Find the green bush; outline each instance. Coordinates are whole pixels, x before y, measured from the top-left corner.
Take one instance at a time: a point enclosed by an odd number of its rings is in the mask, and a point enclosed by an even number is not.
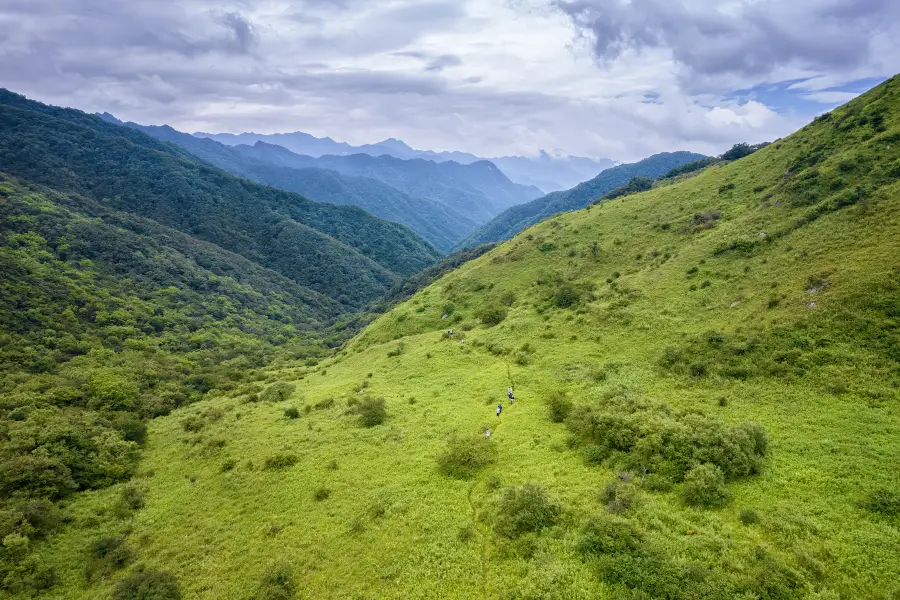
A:
[[[290,600],[294,598],[296,593],[296,587],[293,580],[293,569],[289,564],[282,562],[270,566],[263,574],[256,594],[253,600]]]
[[[765,430],[759,424],[749,423],[727,426],[711,417],[689,412],[676,412],[664,405],[621,398],[611,398],[601,406],[579,406],[573,409],[566,422],[575,446],[580,445],[599,461],[611,460],[611,466],[642,473],[657,473],[678,482],[682,480],[688,469],[696,463],[711,463],[721,469],[727,479],[757,474],[762,468],[768,447]]]
[[[561,512],[561,507],[552,501],[543,487],[533,483],[526,483],[521,486],[504,488],[498,503],[494,527],[499,535],[512,539],[527,533],[537,532],[554,525]]]
[[[181,596],[180,586],[176,578],[171,574],[167,572],[148,570],[133,573],[118,583],[115,587],[112,594],[112,600],[180,600]]]
[[[739,515],[739,519],[742,524],[746,525],[750,525],[759,523],[760,519],[759,515],[756,510],[750,509],[745,508],[740,511]]]
[[[722,470],[714,464],[705,463],[696,466],[689,471],[686,476],[682,493],[684,501],[689,505],[711,508],[722,506],[730,500],[731,496],[730,492],[725,485],[725,479]]]
[[[649,473],[644,480],[644,488],[650,491],[661,492],[667,492],[672,490],[674,484],[670,478],[656,473]]]
[[[106,577],[128,565],[134,558],[135,554],[123,537],[106,537],[94,541],[89,548],[89,559],[85,567],[85,576],[87,580],[91,581],[98,577]]]
[[[507,310],[501,306],[490,304],[482,307],[477,314],[477,316],[486,327],[492,327],[497,325],[506,319],[507,315]]]
[[[622,514],[628,511],[635,503],[637,499],[637,491],[631,483],[623,481],[617,478],[607,483],[603,488],[599,496],[599,500],[607,509],[610,513],[617,514]]]
[[[264,467],[265,470],[278,470],[291,467],[299,461],[299,457],[293,454],[283,453],[265,458]]]
[[[300,414],[299,410],[295,407],[289,407],[284,410],[284,416],[289,419],[295,419],[299,418]]]
[[[585,555],[633,553],[639,549],[641,544],[641,538],[639,532],[629,521],[616,517],[609,516],[600,518],[593,518],[583,527],[578,543],[578,550]]]
[[[572,401],[567,398],[565,391],[561,390],[557,390],[550,395],[547,400],[548,412],[548,416],[551,421],[555,423],[559,423],[564,422],[571,412],[573,405]]]
[[[438,455],[437,460],[439,471],[445,475],[459,479],[467,479],[473,477],[477,472],[493,462],[496,457],[496,450],[490,439],[480,435],[462,437],[454,434],[448,441],[445,450]]]
[[[313,499],[318,502],[326,500],[331,496],[331,490],[327,488],[321,487],[314,491],[313,495]]]
[[[887,516],[900,516],[900,493],[895,492],[885,489],[877,489],[867,495],[861,503],[862,508],[869,511]]]
[[[260,400],[266,402],[279,402],[289,400],[296,390],[296,385],[291,383],[283,382],[278,382],[265,389],[260,396]]]
[[[568,284],[564,284],[557,289],[553,297],[553,302],[556,307],[561,308],[569,308],[577,304],[580,300],[581,296],[577,289],[573,286]]]
[[[373,427],[382,424],[387,417],[385,399],[380,397],[364,396],[355,408],[356,412],[359,416],[362,427]]]

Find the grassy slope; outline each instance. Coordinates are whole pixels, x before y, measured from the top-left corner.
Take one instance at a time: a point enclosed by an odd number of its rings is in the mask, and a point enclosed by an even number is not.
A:
[[[768,555],[795,572],[800,586],[791,597],[888,598],[900,588],[900,529],[897,522],[858,509],[857,501],[872,488],[899,488],[900,422],[897,323],[900,256],[900,109],[897,80],[891,80],[833,115],[754,155],[679,183],[546,221],[443,278],[376,321],[328,365],[272,371],[268,381],[298,381],[297,394],[286,404],[243,404],[240,398],[219,397],[154,422],[143,467],[148,503],[131,521],[118,521],[103,511],[115,500],[115,489],[81,495],[71,508],[75,523],[39,552],[60,571],[61,583],[47,598],[108,597],[111,581],[86,586],[79,567],[88,541],[127,529],[143,564],[176,573],[188,598],[247,598],[267,565],[282,559],[292,564],[302,598],[618,597],[575,552],[579,528],[589,516],[604,513],[596,494],[613,471],[585,465],[578,452],[567,448],[565,427],[549,423],[542,399],[561,386],[579,403],[594,403],[626,394],[708,413],[728,423],[756,420],[767,428],[772,447],[762,475],[730,484],[735,499],[719,511],[686,508],[675,493],[646,493],[628,517],[669,560],[703,564],[716,572],[742,574]],[[501,542],[477,516],[489,514],[492,476],[507,484],[537,481],[567,507],[563,523],[522,546]],[[520,400],[505,411],[492,437],[500,460],[467,483],[437,473],[434,458],[452,431],[472,432],[489,422],[512,377]],[[372,393],[386,397],[390,418],[383,426],[361,430],[345,407],[365,379]],[[746,353],[743,378],[724,375],[731,353],[705,347],[703,332],[720,330],[729,342],[756,335],[761,350]],[[517,297],[505,321],[492,329],[478,325],[474,313],[482,304],[510,290]],[[710,375],[690,378],[658,363],[669,347],[685,349]],[[577,309],[554,309],[549,299],[557,278],[585,288],[585,299]],[[183,431],[183,419],[212,407],[224,412],[198,435]],[[466,343],[442,338],[446,304],[456,306]],[[280,472],[259,469],[265,459],[283,451],[301,456],[298,465]],[[311,406],[329,397],[337,404],[290,421],[281,416],[284,405]],[[711,209],[722,212],[716,228],[688,233],[691,216]],[[741,508],[754,508],[762,516],[759,525],[743,526],[737,517]],[[458,531],[474,522],[480,534],[471,542],[460,541]],[[534,348],[524,366],[513,359],[525,342]],[[323,485],[333,491],[329,499],[316,503],[312,492]],[[238,461],[235,470],[222,474],[219,466],[228,458]],[[821,278],[831,284],[815,293],[806,289]],[[224,448],[209,449],[213,439],[226,440]],[[600,366],[608,377],[588,376]]]
[[[581,183],[571,189],[551,193],[531,201],[508,208],[468,236],[459,246],[466,247],[506,240],[511,238],[524,229],[557,213],[580,209],[614,189],[625,184],[633,177],[649,177],[655,179],[673,168],[704,157],[702,155],[684,151],[658,153],[635,163],[624,164],[606,169],[592,179]]]

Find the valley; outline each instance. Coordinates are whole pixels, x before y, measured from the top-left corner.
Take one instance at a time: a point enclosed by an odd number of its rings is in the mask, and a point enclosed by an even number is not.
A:
[[[0,103],[1,368],[3,593],[14,599],[275,598],[732,599],[892,599],[900,595],[900,354],[900,79],[894,77],[798,130],[739,158],[690,165],[705,155],[675,152],[605,170],[571,190],[533,199],[503,176],[493,184],[520,196],[490,192],[495,213],[469,242],[497,242],[438,262],[456,238],[426,241],[420,225],[391,223],[354,207],[320,203],[274,187],[277,168],[254,154],[264,150],[338,175],[339,186],[363,177],[391,185],[400,212],[420,188],[395,186],[369,156],[303,158],[264,146],[232,147],[170,131],[152,133],[3,93]],[[489,168],[431,162],[425,181],[435,182],[437,169]],[[453,204],[432,191],[434,204]]]

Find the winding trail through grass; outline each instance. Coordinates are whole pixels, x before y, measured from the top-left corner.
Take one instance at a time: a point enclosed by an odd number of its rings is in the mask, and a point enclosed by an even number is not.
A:
[[[490,531],[484,531],[479,525],[479,508],[473,498],[474,493],[477,487],[483,478],[482,476],[472,483],[467,494],[467,497],[470,508],[471,518],[473,527],[476,533],[480,538],[480,574],[482,597],[485,600],[488,598],[487,587],[487,572],[488,544],[490,536]],[[491,431],[491,437],[495,436],[503,422],[501,418],[497,424]]]

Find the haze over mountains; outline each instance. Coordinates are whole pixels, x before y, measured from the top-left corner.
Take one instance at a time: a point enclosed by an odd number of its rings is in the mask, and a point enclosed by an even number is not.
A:
[[[324,155],[367,154],[373,156],[387,155],[403,159],[421,158],[438,162],[454,161],[463,165],[485,160],[490,161],[514,182],[538,187],[545,193],[570,188],[593,177],[599,172],[616,164],[613,160],[563,155],[553,155],[541,150],[537,157],[519,156],[508,156],[485,158],[458,151],[446,151],[438,152],[414,149],[399,139],[389,138],[379,143],[355,146],[342,142],[337,142],[328,137],[320,138],[301,132],[274,134],[243,133],[239,134],[220,134],[197,132],[195,136],[208,138],[230,145],[253,145],[260,141],[281,146],[298,154],[316,157]]]
[[[144,126],[132,123],[123,123],[108,113],[99,116],[108,121],[132,127],[160,140],[173,142],[197,156],[235,174],[268,185],[303,194],[315,201],[357,205],[380,217],[408,225],[439,250],[447,252],[478,227],[509,207],[542,196],[540,189],[513,183],[489,161],[479,161],[463,165],[454,161],[437,162],[420,158],[401,159],[386,155],[375,157],[366,154],[309,156],[299,155],[283,147],[259,141],[252,145],[229,146],[216,141],[179,132],[167,126]]]

